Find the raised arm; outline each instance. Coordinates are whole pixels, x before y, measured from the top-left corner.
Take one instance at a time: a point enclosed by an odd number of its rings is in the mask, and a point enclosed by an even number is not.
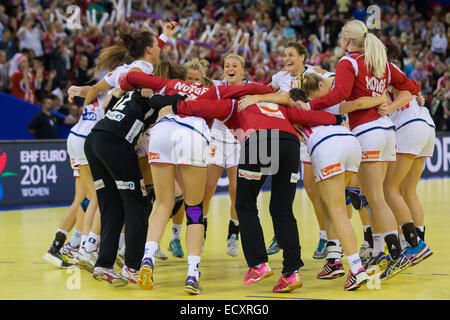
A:
[[[253,95],[257,94],[259,95],[263,94],[274,93],[273,89],[267,86],[254,83],[248,83],[250,84],[239,85],[216,86],[217,99],[238,99],[246,95]]]
[[[201,117],[205,119],[217,119],[225,122],[231,117],[237,108],[237,104],[236,100],[226,99],[213,100],[205,99],[201,100],[197,99],[198,100],[184,101],[179,101],[177,105],[172,108],[174,113],[189,116],[194,116]]]
[[[121,89],[125,91],[129,91],[138,88],[150,88],[156,91],[160,91],[170,80],[164,78],[158,77],[153,76],[142,72],[134,71],[130,71],[120,77],[119,82]]]
[[[342,115],[335,115],[331,113],[323,111],[306,110],[295,108],[289,107],[285,108],[287,117],[289,121],[293,124],[297,124],[310,126],[327,125],[332,125],[341,124],[343,120]]]
[[[83,106],[84,107],[94,101],[98,96],[100,92],[105,91],[111,89],[111,86],[103,79],[102,79],[89,89],[86,95],[85,100]]]
[[[260,95],[248,95],[241,98],[238,103],[238,111],[240,112],[246,109],[246,108],[259,102],[266,102],[273,103],[286,106],[293,106],[294,104],[293,100],[290,99],[289,94],[283,92],[280,93],[271,93]]]

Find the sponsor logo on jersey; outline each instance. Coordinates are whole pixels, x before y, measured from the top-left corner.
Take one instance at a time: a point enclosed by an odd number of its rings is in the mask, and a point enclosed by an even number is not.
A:
[[[135,190],[135,185],[133,181],[116,181],[116,185],[118,189],[123,190]]]
[[[126,115],[122,113],[117,111],[113,111],[109,110],[105,116],[110,119],[114,121],[116,121],[120,122],[125,116]]]
[[[98,190],[104,187],[105,187],[105,185],[102,179],[100,179],[95,181],[94,180],[94,184],[95,190]]]
[[[144,181],[143,179],[140,179],[140,188],[142,192],[144,198],[145,197],[147,196],[147,192]]]
[[[149,153],[149,160],[155,160],[160,159],[160,155],[156,153],[150,152]]]
[[[321,170],[322,176],[324,177],[328,176],[333,173],[341,171],[341,165],[342,164],[338,163],[326,167],[322,169]]]
[[[291,176],[290,182],[293,183],[297,183],[298,179],[298,173],[292,173]]]
[[[278,105],[273,103],[267,103],[263,102],[261,103],[257,103],[257,105],[261,112],[266,115],[272,117],[280,118],[281,119],[285,119],[284,115],[283,114],[279,109]]]
[[[97,119],[97,115],[93,112],[89,112],[85,109],[82,114],[82,120],[91,121],[96,121]]]
[[[243,178],[249,180],[261,180],[262,174],[261,172],[255,172],[239,169],[238,172],[238,176],[239,178]]]
[[[215,155],[217,148],[216,146],[212,146],[211,149],[210,157],[213,158]]]
[[[362,160],[378,160],[380,159],[381,151],[366,151],[362,152]]]

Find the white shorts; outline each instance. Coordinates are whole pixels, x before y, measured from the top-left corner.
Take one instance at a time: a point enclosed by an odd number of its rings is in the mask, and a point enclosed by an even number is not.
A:
[[[211,164],[227,169],[233,167],[238,166],[239,162],[240,150],[240,144],[237,140],[234,142],[220,142],[214,139],[213,138],[210,147],[210,157],[207,164]]]
[[[139,138],[135,147],[135,150],[139,158],[144,157],[145,157],[148,155],[149,137],[149,131],[151,130],[148,130],[142,134],[140,138]]]
[[[303,163],[311,164],[311,157],[309,153],[308,154],[307,146],[305,143],[301,142],[300,145],[300,161]]]
[[[333,136],[316,145],[311,155],[312,165],[315,177],[315,181],[318,182],[339,174],[349,171],[357,173],[358,172],[361,159],[361,148],[357,139],[353,136]]]
[[[88,162],[84,152],[84,148],[85,138],[83,137],[78,136],[71,132],[68,137],[67,140],[67,148],[70,159],[72,169],[76,170],[80,166],[84,165],[88,165]]]
[[[393,122],[388,117],[384,117],[358,126],[351,131],[356,135],[361,147],[362,155],[361,162],[396,161],[396,151],[395,149],[396,139]]]
[[[417,157],[432,157],[434,149],[435,137],[435,129],[428,124],[424,121],[412,121],[399,128],[396,132],[396,152],[399,154],[409,154],[413,155]]]
[[[210,154],[210,149],[209,145],[211,140],[209,129],[204,119],[196,117],[188,117],[182,118],[175,115],[171,115],[163,118],[150,130],[149,149],[148,157],[149,163],[160,163],[176,165],[187,165],[203,167],[207,167],[208,161]]]

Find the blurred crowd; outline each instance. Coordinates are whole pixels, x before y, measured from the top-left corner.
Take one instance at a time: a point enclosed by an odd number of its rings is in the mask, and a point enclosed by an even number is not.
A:
[[[269,84],[273,75],[283,68],[284,46],[291,41],[300,42],[308,48],[307,63],[333,71],[343,53],[338,44],[340,29],[348,19],[372,20],[370,5],[375,3],[380,9],[379,25],[372,31],[386,43],[393,43],[401,49],[401,54],[396,63],[409,77],[419,82],[438,129],[450,131],[450,70],[449,66],[450,16],[449,7],[436,3],[414,0],[392,1],[387,0],[369,1],[335,0],[225,0],[219,1],[209,0],[163,1],[147,0],[82,0],[77,1],[57,0],[3,0],[0,5],[0,91],[7,92],[24,100],[37,104],[45,98],[51,98],[57,111],[77,118],[78,108],[67,101],[67,89],[72,85],[90,85],[98,80],[94,76],[96,58],[101,50],[115,43],[119,29],[129,34],[136,30],[147,30],[159,36],[164,23],[173,20],[179,21],[178,30],[163,49],[161,59],[184,63],[194,58],[206,59],[210,62],[209,77],[213,79],[221,79],[223,71],[223,58],[232,51],[246,58],[246,79],[263,84]]]

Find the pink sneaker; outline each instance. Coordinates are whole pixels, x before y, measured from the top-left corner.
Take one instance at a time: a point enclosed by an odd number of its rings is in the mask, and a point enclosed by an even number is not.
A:
[[[346,291],[350,291],[358,289],[360,287],[369,281],[369,277],[366,272],[365,268],[360,268],[356,274],[353,274],[350,269],[349,271],[346,284],[345,283],[344,290]]]
[[[258,268],[254,267],[250,268],[244,277],[244,283],[245,285],[249,285],[260,281],[265,278],[272,276],[274,273],[271,269],[268,263],[264,263]]]
[[[335,263],[331,264],[328,259],[327,259],[325,264],[322,270],[317,276],[318,279],[335,279],[335,278],[343,276],[345,273],[341,260],[335,261]]]
[[[272,291],[276,293],[284,293],[292,291],[298,288],[302,287],[302,283],[299,272],[294,272],[287,278],[282,275],[279,279],[277,284],[273,287]]]

